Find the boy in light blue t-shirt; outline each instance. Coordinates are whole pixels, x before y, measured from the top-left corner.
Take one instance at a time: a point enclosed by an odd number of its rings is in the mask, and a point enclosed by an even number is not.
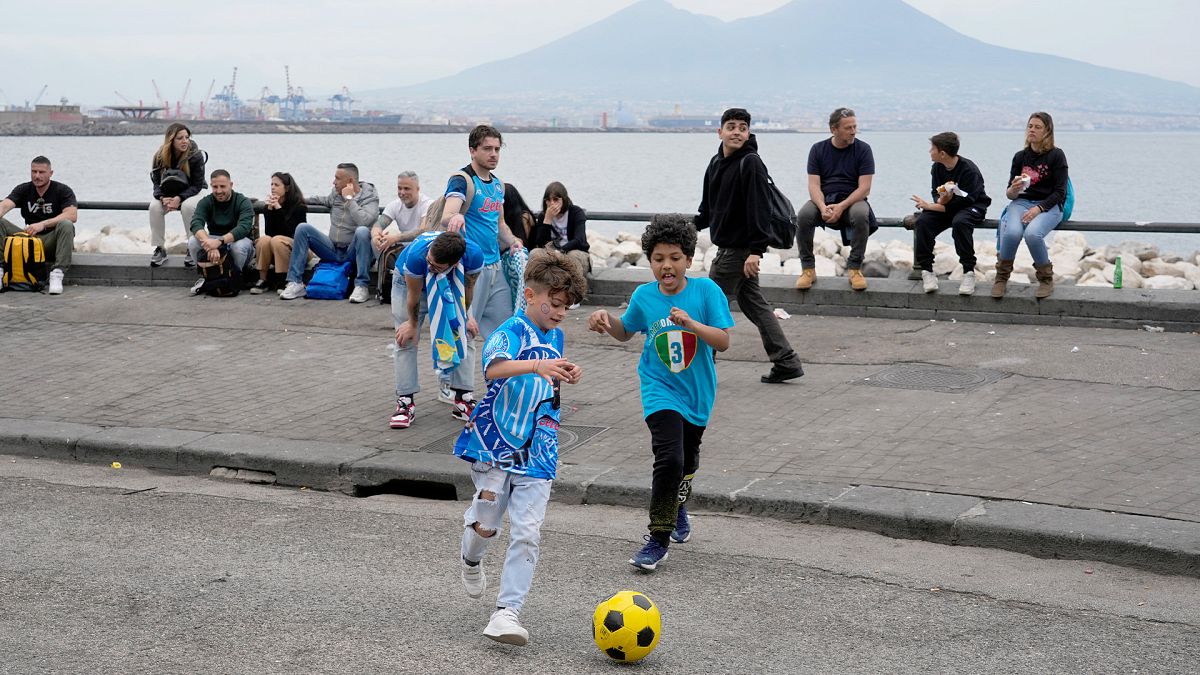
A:
[[[715,351],[725,351],[731,341],[727,330],[734,325],[726,297],[717,284],[708,278],[689,278],[684,275],[692,263],[697,237],[690,219],[677,213],[655,216],[642,235],[642,247],[650,262],[656,281],[639,286],[631,296],[625,315],[618,319],[606,310],[598,310],[589,317],[589,328],[626,342],[639,332],[646,335],[638,370],[643,410],[654,454],[649,531],[645,545],[629,562],[635,566],[651,572],[667,555],[669,542],[684,543],[692,536],[685,504],[691,492],[691,482],[699,464],[699,448],[716,395]]]
[[[530,257],[525,274],[526,311],[505,321],[485,341],[482,364],[489,388],[454,446],[455,455],[472,463],[471,474],[477,492],[465,514],[461,545],[462,581],[469,597],[480,598],[487,586],[481,562],[490,543],[495,539],[507,511],[511,532],[496,607],[483,635],[506,644],[525,645],[529,635],[517,618],[529,590],[539,554],[540,531],[558,463],[559,382],[579,383],[583,370],[564,358],[563,330],[559,327],[570,306],[581,301],[588,285],[577,265],[564,254],[556,251],[539,251]]]

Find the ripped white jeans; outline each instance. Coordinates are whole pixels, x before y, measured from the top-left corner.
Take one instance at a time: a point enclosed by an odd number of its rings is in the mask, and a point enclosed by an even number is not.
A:
[[[471,504],[464,514],[464,530],[461,547],[462,558],[474,562],[482,560],[491,542],[499,537],[504,514],[508,512],[510,528],[510,540],[501,576],[497,606],[519,611],[530,589],[539,554],[540,531],[550,496],[552,481],[510,473],[481,462],[472,464],[472,477],[476,490]],[[475,522],[481,529],[495,531],[490,537],[483,537],[474,530]],[[485,492],[491,493],[492,499],[486,499],[481,495]]]

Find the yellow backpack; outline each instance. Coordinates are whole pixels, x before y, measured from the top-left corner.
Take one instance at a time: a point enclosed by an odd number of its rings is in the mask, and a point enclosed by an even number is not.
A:
[[[3,255],[4,274],[0,282],[0,290],[40,291],[46,278],[46,261],[42,239],[23,233],[8,235],[5,241]]]

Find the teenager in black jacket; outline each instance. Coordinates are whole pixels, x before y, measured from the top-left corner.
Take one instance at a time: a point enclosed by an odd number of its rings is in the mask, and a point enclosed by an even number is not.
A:
[[[704,177],[703,194],[695,224],[697,230],[710,228],[712,243],[721,247],[709,271],[709,277],[720,286],[726,295],[737,299],[740,309],[758,329],[767,355],[773,364],[771,371],[760,378],[763,383],[779,383],[804,375],[800,360],[790,346],[771,307],[762,295],[758,279],[761,255],[768,249],[769,196],[768,172],[757,152],[757,139],[749,131],[751,116],[744,108],[730,108],[722,116],[719,132],[721,143],[717,153],[710,161]]]

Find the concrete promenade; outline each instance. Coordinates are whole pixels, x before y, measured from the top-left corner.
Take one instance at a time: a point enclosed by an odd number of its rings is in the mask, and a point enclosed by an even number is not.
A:
[[[1200,384],[1200,338],[1191,333],[943,319],[796,315],[782,323],[809,374],[792,384],[764,385],[757,380],[768,368],[754,327],[738,313],[732,348],[719,359],[719,399],[704,442],[694,508],[758,513],[946,543],[999,547],[1044,556],[1096,559],[1177,574],[1200,575]],[[393,401],[390,308],[329,301],[279,301],[274,294],[227,299],[191,298],[179,287],[69,286],[65,295],[0,294],[0,329],[7,357],[0,378],[0,452],[133,465],[370,494],[385,491],[463,499],[470,493],[465,464],[449,456],[451,440],[459,429],[423,372],[414,427],[400,432],[386,428]],[[567,318],[568,355],[586,371],[581,385],[564,388],[562,469],[555,500],[643,507],[648,500],[651,455],[641,414],[635,365],[640,344],[623,345],[585,330],[587,304]],[[596,300],[613,302],[624,291],[611,279],[596,283]],[[845,282],[821,280],[832,296]],[[850,303],[870,301],[871,291],[851,297]]]

